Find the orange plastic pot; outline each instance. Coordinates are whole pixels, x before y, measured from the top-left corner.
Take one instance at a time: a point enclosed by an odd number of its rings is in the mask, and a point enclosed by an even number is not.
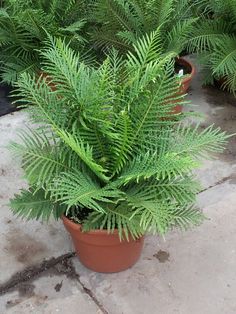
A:
[[[78,256],[82,264],[93,271],[104,273],[108,273],[119,272],[127,269],[134,265],[138,260],[141,254],[144,242],[144,237],[141,237],[135,241],[131,236],[128,242],[126,239],[120,241],[117,230],[110,234],[105,230],[97,230],[86,232],[82,232],[81,225],[75,223],[64,216],[62,218],[65,227],[71,236]]]
[[[183,58],[178,58],[177,60],[176,58],[176,63],[184,68],[188,69],[189,74],[188,75],[188,76],[182,78],[181,81],[180,88],[178,93],[177,96],[186,94],[190,86],[191,81],[194,76],[196,72],[196,69],[194,65],[190,62]],[[173,114],[177,114],[182,112],[182,106],[178,105],[174,107],[172,112]]]
[[[51,81],[50,83],[50,78],[47,73],[43,72],[40,72],[39,74],[39,78],[41,79],[45,79],[46,82],[49,87],[50,87],[52,91],[55,91],[56,90],[55,83],[54,85]]]
[[[181,85],[179,93],[181,94],[181,95],[186,93],[188,90],[190,86],[191,81],[194,76],[196,73],[196,69],[194,65],[190,62],[183,58],[178,58],[176,61],[177,64],[182,66],[187,69],[188,69],[189,75],[181,79]]]

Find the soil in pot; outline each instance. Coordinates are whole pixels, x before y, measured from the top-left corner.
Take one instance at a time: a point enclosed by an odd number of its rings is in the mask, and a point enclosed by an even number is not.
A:
[[[65,227],[71,236],[78,256],[82,264],[83,264],[88,268],[96,272],[107,273],[119,272],[127,269],[133,266],[138,260],[142,251],[144,241],[144,237],[135,240],[130,236],[129,242],[125,237],[121,242],[117,230],[112,233],[108,234],[107,230],[97,230],[86,232],[82,232],[82,226],[63,216],[62,219]]]

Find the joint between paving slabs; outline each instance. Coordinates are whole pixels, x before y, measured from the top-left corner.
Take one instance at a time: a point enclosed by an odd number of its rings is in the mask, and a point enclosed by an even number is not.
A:
[[[230,175],[226,177],[225,177],[218,181],[214,184],[200,191],[198,194],[200,194],[206,191],[215,187],[224,183],[233,178],[233,177],[234,176]]]
[[[84,293],[86,293],[89,297],[97,306],[102,314],[109,314],[108,312],[96,297],[91,289],[87,288],[82,282],[79,275],[76,271],[70,259],[76,255],[75,251],[60,256],[56,258],[54,257],[43,261],[42,263],[28,267],[21,271],[11,276],[11,278],[4,283],[0,285],[0,296],[13,291],[17,289],[21,284],[25,284],[28,282],[32,282],[46,272],[52,270],[57,274],[63,274],[72,279],[77,280],[82,288]]]

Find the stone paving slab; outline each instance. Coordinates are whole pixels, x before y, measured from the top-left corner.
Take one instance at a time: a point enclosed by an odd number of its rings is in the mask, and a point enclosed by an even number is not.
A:
[[[50,275],[38,279],[30,284],[21,285],[18,290],[3,296],[0,305],[0,312],[10,314],[32,314],[36,313],[45,314],[57,314],[64,313],[77,314],[79,313],[84,314],[91,313],[98,314],[102,313],[95,303],[91,299],[82,289],[79,283],[75,280],[70,279],[65,276],[58,276]]]

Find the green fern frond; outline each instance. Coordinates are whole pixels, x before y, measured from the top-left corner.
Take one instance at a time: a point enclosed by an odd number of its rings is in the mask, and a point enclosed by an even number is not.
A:
[[[191,33],[192,29],[190,26],[197,25],[196,20],[192,20],[193,13],[192,6],[188,0],[174,1],[176,0],[148,0],[144,1],[136,0],[98,0],[91,8],[91,20],[95,23],[96,28],[92,33],[91,38],[99,48],[106,49],[111,47],[115,47],[124,53],[133,49],[132,44],[143,36],[149,35],[157,29],[160,29],[160,41],[163,54],[172,49],[178,54],[184,49],[187,43],[186,38],[191,38]],[[173,40],[173,42],[166,41],[166,36]],[[189,24],[189,28],[185,27]],[[172,38],[175,34],[176,38]]]
[[[65,143],[75,152],[76,152],[81,159],[99,178],[105,182],[106,182],[110,179],[103,174],[107,172],[107,170],[105,169],[100,165],[95,162],[93,158],[93,154],[92,147],[90,147],[88,143],[84,144],[82,140],[63,130],[62,130],[57,129],[56,132]]]
[[[19,217],[23,217],[27,219],[35,219],[39,220],[40,219],[48,221],[51,215],[53,215],[55,219],[59,219],[66,210],[66,206],[60,205],[54,201],[50,200],[50,197],[47,193],[47,197],[45,194],[45,191],[41,189],[36,189],[35,191],[32,187],[28,190],[22,190],[20,194],[14,196],[16,197],[10,201],[10,205],[12,209],[13,213]]]
[[[114,140],[112,149],[113,155],[114,156],[112,161],[113,175],[120,172],[120,171],[124,166],[127,162],[132,154],[132,148],[130,144],[132,140],[132,136],[133,132],[132,123],[127,113],[128,112],[123,111],[119,115],[117,119],[115,127],[117,136],[117,140]]]
[[[50,12],[52,15],[56,15],[59,19],[60,18],[62,14],[63,17],[66,13],[68,13],[72,10],[74,5],[76,1],[74,0],[62,1],[64,0],[52,0],[49,7],[50,7]]]
[[[59,30],[63,32],[67,32],[75,34],[75,32],[76,34],[79,30],[80,32],[86,23],[86,21],[84,20],[81,20],[77,21],[67,26],[63,27],[62,26]],[[81,36],[81,41],[83,41],[83,39]]]
[[[126,44],[128,45],[127,48],[129,48],[134,44],[135,44],[137,40],[137,36],[133,33],[129,31],[121,31],[117,33],[117,35],[125,44],[124,44],[123,45],[125,49],[125,45]],[[122,43],[121,44],[122,46]]]
[[[190,52],[196,51],[200,53],[204,51],[213,50],[216,45],[218,41],[222,36],[225,32],[227,34],[230,30],[229,24],[223,20],[219,19],[214,20],[212,21],[207,19],[200,22],[199,22],[197,26],[195,26],[190,35],[190,39],[188,40],[187,47]]]
[[[107,30],[106,32],[99,30],[95,29],[92,34],[91,37],[92,41],[94,41],[97,48],[101,48],[103,50],[102,51],[106,52],[113,48],[117,49],[120,51],[128,51],[130,48],[130,44],[126,42],[128,41],[122,37],[118,35],[120,32],[116,35],[115,36],[113,31],[111,31]]]
[[[228,90],[234,94],[235,97],[236,95],[236,72],[228,74],[227,75],[226,81],[223,84],[223,88]]]
[[[167,153],[162,156],[157,155],[157,153],[153,152],[148,152],[144,155],[140,155],[133,159],[133,160],[124,170],[121,174],[119,180],[122,184],[126,184],[132,181],[138,182],[142,180],[147,180],[153,177],[159,180],[164,180],[165,178],[172,179],[187,173],[198,166],[199,164],[195,161],[189,156],[179,156],[175,153]]]
[[[19,135],[22,143],[11,143],[10,148],[16,156],[21,156],[22,160],[22,166],[25,172],[25,176],[31,185],[34,185],[38,187],[45,187],[49,183],[57,176],[62,172],[67,170],[76,169],[80,164],[80,160],[76,154],[69,150],[59,142],[58,144],[56,140],[53,136],[46,133],[42,130],[29,130],[27,131],[22,131]],[[54,145],[51,143],[54,142]]]
[[[71,49],[64,49],[67,45],[63,39],[55,39],[50,36],[48,40],[46,49],[41,52],[42,57],[44,57],[44,66],[43,68],[46,73],[53,77],[55,84],[57,84],[57,89],[65,91],[66,89],[70,89],[68,95],[73,96],[72,101],[78,102],[77,96],[78,92],[77,87],[77,82],[78,70],[80,62],[80,58],[79,53],[77,53]]]
[[[152,12],[152,15],[150,15],[150,19],[152,17],[155,21],[156,25],[161,25],[169,20],[171,14],[174,10],[174,4],[175,0],[148,0],[150,1],[145,1],[146,3],[146,8],[147,12],[150,11]],[[152,24],[154,22],[150,21],[148,21]]]
[[[10,63],[6,61],[10,58],[7,57],[3,63],[4,57],[3,55],[2,65],[1,63],[0,67],[1,75],[2,82],[4,82],[10,85],[14,85],[14,83],[22,74],[26,72],[30,74],[34,74],[33,73],[38,71],[37,65],[37,61],[32,57],[34,56],[28,56],[27,60],[26,61],[22,59],[20,62],[19,60],[15,61],[13,57]]]
[[[35,75],[30,76],[29,74],[23,73],[18,81],[16,85],[16,90],[15,94],[19,97],[18,103],[22,103],[21,98],[24,98],[23,103],[29,106],[33,104],[36,105],[37,109],[33,108],[34,120],[38,122],[42,121],[46,122],[56,128],[60,127],[64,127],[68,121],[68,115],[67,117],[68,108],[67,103],[63,98],[59,98],[56,92],[52,91],[52,86],[49,80],[42,75],[39,78]]]
[[[169,125],[173,122],[167,120],[170,113],[175,105],[182,105],[183,96],[178,96],[179,86],[178,80],[173,75],[173,65],[169,55],[160,62],[151,63],[151,66],[148,65],[145,72],[140,80],[135,82],[130,91],[129,99],[133,102],[130,104],[126,104],[132,109],[132,118],[136,126],[135,132],[133,136],[134,140],[143,138],[141,137],[148,133],[151,134],[153,130],[157,129],[164,124]],[[141,106],[137,105],[133,107],[132,103],[136,103],[141,94],[144,98],[147,97],[148,101]],[[149,94],[145,96],[145,88],[154,81],[155,88],[148,92]],[[154,74],[158,75],[155,79]]]
[[[107,185],[102,188],[93,180],[79,170],[74,170],[76,171],[64,173],[55,179],[50,187],[50,191],[52,196],[56,201],[65,205],[66,205],[69,210],[73,206],[79,206],[83,208],[87,208],[104,213],[104,205],[106,208],[106,204],[117,202],[117,199],[122,198],[122,192],[112,185]]]
[[[140,39],[133,45],[134,47],[135,54],[131,53],[128,54],[128,58],[130,66],[132,67],[136,66],[137,67],[141,67],[141,68],[145,66],[151,61],[155,61],[161,55],[163,47],[162,46],[160,28],[157,29],[157,30],[145,35]]]
[[[138,216],[131,218],[132,212],[127,211],[127,207],[125,205],[123,206],[120,205],[113,209],[107,209],[106,213],[95,212],[89,215],[87,219],[83,225],[83,231],[87,232],[85,231],[100,229],[106,229],[108,233],[113,233],[117,228],[120,239],[123,240],[125,237],[128,241],[130,238],[130,236],[135,239],[136,239],[143,235],[145,231],[140,225],[140,220]]]
[[[8,56],[7,62],[12,64],[15,63],[15,68],[19,68],[22,63],[26,64],[24,70],[31,69],[32,59],[38,72],[41,66],[41,57],[39,53],[39,49],[45,46],[44,42],[47,38],[47,34],[63,37],[68,43],[76,49],[83,47],[85,44],[84,34],[85,18],[79,9],[79,5],[76,1],[72,1],[53,0],[50,6],[47,1],[43,0],[37,1],[15,1],[5,0],[0,13],[0,47],[2,47],[0,55],[2,61],[6,60],[1,57],[4,55]],[[19,76],[17,72],[16,78],[12,74],[11,67],[5,67],[5,73],[3,80],[7,78],[8,82],[13,84]],[[79,1],[82,7],[83,1]]]
[[[144,201],[151,201],[164,200],[180,204],[194,203],[196,198],[196,193],[200,192],[200,186],[198,182],[194,181],[191,176],[178,176],[170,179],[169,178],[161,179],[154,179],[146,181],[142,181],[134,185],[127,186],[126,191],[127,198],[130,202],[134,198],[137,203]]]
[[[203,214],[198,210],[188,205],[186,206],[178,207],[178,205],[173,203],[169,203],[161,201],[149,201],[137,202],[133,199],[130,204],[135,210],[133,216],[135,217],[136,215],[140,217],[140,226],[145,230],[163,235],[175,227],[176,228],[186,229],[192,226],[199,225],[205,218]]]
[[[131,31],[138,30],[140,25],[139,21],[136,17],[135,12],[131,12],[133,11],[129,8],[132,4],[132,2],[131,1],[119,0],[98,0],[100,1],[96,1],[94,6],[92,10],[96,21],[100,22],[104,22],[104,11],[106,11],[106,14],[109,15],[109,22],[112,23],[114,28],[121,29]]]
[[[195,28],[196,23],[198,20],[198,18],[189,18],[189,19],[182,21],[178,21],[168,33],[164,44],[167,52],[170,51],[175,51],[176,53],[177,54],[184,49],[187,45],[190,46],[190,41],[193,41],[192,34]]]
[[[108,128],[106,128],[100,129],[99,126],[94,126],[94,124],[88,122],[85,127],[81,128],[79,132],[81,138],[83,142],[87,142],[90,146],[91,147],[93,147],[93,155],[94,159],[100,163],[104,168],[108,168],[109,163],[110,165],[110,160],[112,156],[110,149],[111,144],[113,143],[112,139],[114,136],[111,131],[111,129],[109,134]]]
[[[214,68],[213,75],[218,75],[216,76],[224,77],[228,75],[228,74],[235,73],[236,69],[236,36],[222,35],[221,39],[216,43],[216,48],[213,54],[212,55],[212,59],[211,61]]]
[[[187,154],[196,158],[207,158],[210,153],[220,153],[224,148],[227,142],[227,139],[231,136],[227,136],[225,132],[222,132],[220,128],[214,128],[214,125],[210,125],[210,126],[201,131],[200,130],[200,126],[198,125],[194,128],[189,129],[188,125],[184,127],[180,124],[175,134],[175,140],[172,141],[170,150],[177,155],[182,156]]]

